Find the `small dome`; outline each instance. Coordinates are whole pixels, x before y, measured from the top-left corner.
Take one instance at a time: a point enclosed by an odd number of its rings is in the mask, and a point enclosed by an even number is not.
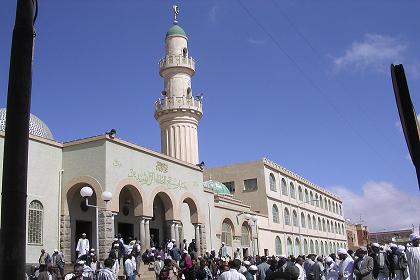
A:
[[[203,182],[203,186],[208,189],[212,190],[216,193],[222,195],[227,195],[231,196],[231,194],[228,188],[222,183],[217,181],[209,180],[205,182]]]
[[[179,35],[187,37],[186,33],[185,32],[179,25],[175,24],[168,30],[167,34],[166,32],[166,37],[170,36]]]
[[[46,124],[41,120],[39,118],[32,114],[30,114],[29,134],[33,135],[51,140],[54,140],[53,136],[50,130]],[[0,131],[5,132],[6,122],[6,108],[0,108]]]

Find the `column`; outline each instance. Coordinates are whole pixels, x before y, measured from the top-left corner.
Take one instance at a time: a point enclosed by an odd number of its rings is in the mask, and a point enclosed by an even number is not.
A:
[[[99,259],[102,260],[106,259],[108,256],[108,254],[112,244],[114,235],[114,226],[113,215],[111,211],[105,210],[99,210],[98,217],[99,218],[98,222],[98,226],[99,232],[98,231],[99,243],[99,252],[97,252]]]
[[[71,261],[72,261],[71,255],[72,249],[74,250],[71,245],[71,229],[70,216],[68,215],[61,215],[60,228],[60,248],[64,255],[66,260]]]
[[[195,239],[198,255],[201,255],[200,237],[200,226],[201,225],[197,224],[195,226]]]
[[[178,248],[180,248],[180,242],[179,237],[180,239],[179,232],[179,224],[177,223],[175,223],[175,242]]]
[[[142,218],[140,218],[140,239],[141,251],[143,252],[145,249],[145,220]]]
[[[149,219],[145,219],[145,249],[150,249],[150,234]]]
[[[171,241],[175,239],[175,223],[173,222],[171,222],[170,229],[171,233],[170,237]]]

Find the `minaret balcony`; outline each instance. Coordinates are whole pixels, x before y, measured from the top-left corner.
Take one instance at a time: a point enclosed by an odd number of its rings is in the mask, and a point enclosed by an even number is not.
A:
[[[182,111],[187,110],[197,114],[202,115],[202,99],[200,96],[192,97],[180,96],[182,97],[166,97],[162,99],[158,99],[155,103],[155,115],[159,115],[165,111],[169,110],[170,111],[176,111],[180,110]]]
[[[195,70],[195,62],[193,58],[192,57],[188,57],[181,55],[168,55],[160,59],[159,64],[160,72],[161,74],[163,70],[174,67],[185,67],[190,69],[194,74]]]

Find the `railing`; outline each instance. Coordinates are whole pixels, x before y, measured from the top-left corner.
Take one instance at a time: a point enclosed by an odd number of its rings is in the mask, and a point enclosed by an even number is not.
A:
[[[195,70],[195,62],[193,58],[191,57],[185,57],[182,55],[168,55],[161,59],[160,58],[159,65],[161,71],[164,68],[180,66],[191,68],[194,72]]]
[[[162,99],[158,99],[155,103],[155,110],[158,111],[170,109],[191,109],[196,110],[202,112],[202,101],[201,97],[166,97]]]

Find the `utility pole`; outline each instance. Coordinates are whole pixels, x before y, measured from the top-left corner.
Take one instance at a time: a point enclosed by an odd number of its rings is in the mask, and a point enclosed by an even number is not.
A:
[[[0,250],[0,279],[25,279],[26,243],[26,222],[27,188],[28,148],[30,107],[32,79],[32,63],[34,32],[34,4],[32,0],[17,0],[15,24],[13,32],[10,62],[5,135],[4,150],[1,209]]]

